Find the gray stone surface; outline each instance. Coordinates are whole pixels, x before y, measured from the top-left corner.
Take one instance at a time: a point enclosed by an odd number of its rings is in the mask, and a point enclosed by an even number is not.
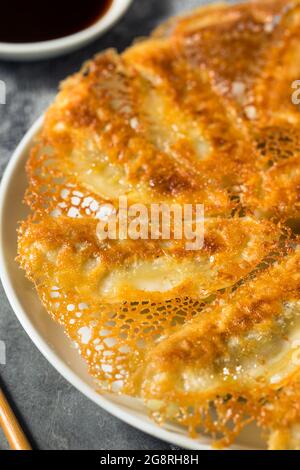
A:
[[[97,449],[101,450],[120,449],[161,449],[166,450],[172,447],[134,429],[108,414],[87,399],[65,381],[44,358],[35,347],[18,322],[6,299],[3,290],[0,286],[0,340],[5,340],[7,351],[7,365],[0,365],[0,379],[29,435],[34,447],[38,449]],[[20,63],[0,62],[0,80],[5,80],[7,87],[7,105],[0,105],[0,177],[16,145],[30,126],[51,101],[55,95],[59,81],[77,70],[82,62],[97,52],[108,47],[115,47],[121,50],[130,44],[135,37],[147,35],[160,21],[172,14],[198,6],[206,1],[194,0],[135,0],[127,14],[111,31],[88,47],[72,54],[55,60],[32,63]],[[6,442],[0,430],[0,450],[8,448]]]

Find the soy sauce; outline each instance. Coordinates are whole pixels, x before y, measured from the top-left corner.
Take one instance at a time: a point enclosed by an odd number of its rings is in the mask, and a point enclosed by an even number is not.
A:
[[[92,25],[107,12],[114,0],[43,0],[6,0],[1,2],[0,27],[0,42],[21,43],[26,43],[56,39],[76,33]]]

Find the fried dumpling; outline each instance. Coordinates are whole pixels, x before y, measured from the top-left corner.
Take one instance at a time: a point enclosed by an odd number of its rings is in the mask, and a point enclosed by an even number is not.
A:
[[[299,245],[288,254],[276,260],[268,267],[246,281],[239,287],[209,306],[191,320],[180,330],[161,342],[147,357],[147,366],[141,379],[141,390],[144,397],[149,400],[150,408],[155,402],[155,411],[165,413],[170,416],[170,408],[175,410],[174,417],[188,425],[201,424],[201,415],[205,416],[211,406],[215,404],[218,419],[215,432],[222,431],[219,422],[223,423],[222,433],[229,439],[253,418],[264,428],[288,432],[300,420],[299,409],[293,407],[293,402],[299,399],[300,355],[300,300],[299,296],[300,280],[300,250]],[[209,431],[214,426],[210,422]],[[274,446],[275,439],[273,434],[272,442]]]
[[[154,417],[161,422],[170,419],[185,425],[196,435],[200,427],[218,438],[221,445],[229,445],[245,424],[254,420],[268,433],[270,448],[299,448],[299,269],[300,173],[299,107],[291,99],[300,75],[298,56],[300,49],[300,0],[258,0],[233,5],[215,4],[166,22],[147,39],[139,40],[122,54],[110,49],[86,63],[78,73],[64,81],[56,99],[48,111],[27,164],[29,184],[25,199],[32,212],[19,229],[18,261],[34,284],[43,304],[53,319],[61,324],[86,361],[101,390],[117,392],[144,399]],[[187,251],[184,239],[130,240],[117,235],[114,240],[99,240],[97,224],[118,211],[121,196],[127,198],[128,204],[142,203],[148,210],[153,203],[204,205],[204,244],[199,250]]]

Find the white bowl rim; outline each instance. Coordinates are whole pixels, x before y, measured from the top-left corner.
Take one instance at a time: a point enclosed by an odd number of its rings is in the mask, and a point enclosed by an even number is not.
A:
[[[101,17],[92,25],[76,33],[59,38],[50,40],[26,43],[18,43],[0,42],[0,54],[5,54],[7,57],[16,55],[20,57],[21,55],[34,57],[36,54],[39,57],[62,53],[71,49],[73,50],[80,47],[81,45],[91,41],[101,34],[104,33],[118,21],[124,14],[134,0],[114,0],[105,14]]]
[[[43,114],[31,127],[20,142],[12,156],[4,172],[0,186],[0,276],[6,295],[13,310],[19,321],[26,332],[37,348],[47,360],[67,381],[88,398],[109,413],[135,428],[156,438],[183,448],[193,450],[212,450],[210,443],[210,439],[202,437],[209,444],[201,444],[200,442],[182,434],[170,431],[154,423],[142,419],[132,414],[129,408],[127,410],[100,394],[85,383],[54,351],[47,343],[42,336],[37,330],[19,301],[16,294],[10,278],[9,267],[6,262],[4,250],[5,250],[2,231],[4,216],[4,211],[6,196],[9,187],[12,181],[18,162],[28,150],[34,138],[42,127],[44,116]],[[232,450],[248,450],[252,448],[244,445],[235,445],[230,448]]]

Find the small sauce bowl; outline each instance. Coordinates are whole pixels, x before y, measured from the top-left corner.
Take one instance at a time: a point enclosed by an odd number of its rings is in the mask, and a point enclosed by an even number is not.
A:
[[[19,61],[30,61],[51,58],[66,54],[82,47],[86,45],[109,30],[126,12],[133,0],[112,0],[112,3],[105,13],[90,26],[73,34],[54,39],[38,42],[17,42],[19,43],[0,42],[0,59]],[[76,8],[76,2],[73,7]]]

